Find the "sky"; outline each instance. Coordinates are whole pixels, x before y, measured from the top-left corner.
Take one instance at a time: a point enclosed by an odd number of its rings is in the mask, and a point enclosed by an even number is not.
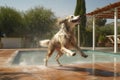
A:
[[[74,14],[74,12],[76,5],[76,0],[0,0],[0,6],[6,6],[14,8],[21,11],[25,11],[29,9],[33,8],[37,6],[42,6],[48,9],[49,9],[54,12],[57,17],[64,17],[68,15]],[[104,7],[104,6],[109,4],[112,3],[119,1],[120,1],[120,0],[86,0],[86,12],[88,13],[96,9],[97,8],[99,8]]]

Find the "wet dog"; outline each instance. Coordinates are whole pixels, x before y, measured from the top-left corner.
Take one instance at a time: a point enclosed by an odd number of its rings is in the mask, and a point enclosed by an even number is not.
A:
[[[70,15],[72,16],[69,16],[59,22],[61,28],[60,29],[54,36],[51,40],[46,40],[40,41],[40,45],[45,46],[43,45],[48,46],[48,52],[45,59],[44,60],[45,66],[47,66],[48,59],[50,58],[54,51],[54,50],[58,50],[56,51],[58,52],[56,58],[57,63],[61,66],[61,62],[60,64],[59,59],[63,54],[65,54],[69,56],[75,56],[76,54],[76,53],[68,49],[73,48],[74,48],[78,50],[80,55],[84,57],[85,59],[87,56],[89,55],[87,55],[81,51],[80,47],[77,45],[76,39],[74,33],[74,29],[76,25],[80,23],[81,16],[76,16]]]

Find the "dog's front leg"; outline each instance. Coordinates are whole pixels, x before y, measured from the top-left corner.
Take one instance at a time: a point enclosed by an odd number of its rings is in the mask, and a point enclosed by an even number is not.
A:
[[[64,35],[59,35],[59,38],[58,38],[61,46],[60,51],[63,53],[67,54],[67,56],[73,56],[77,53],[70,51],[72,50],[69,50],[65,47],[67,44],[66,36]]]
[[[87,55],[82,51],[81,50],[79,46],[77,45],[76,38],[74,36],[71,41],[71,45],[78,51],[79,51],[80,55],[84,57],[85,58],[89,56]]]
[[[79,52],[81,55],[82,56],[85,58],[89,56],[87,55],[82,51],[81,50],[79,46],[75,45],[75,47]]]
[[[81,55],[82,56],[85,58],[89,56],[87,55],[82,51],[81,50],[80,48],[75,41],[75,40],[74,38],[72,43],[71,41],[72,46],[78,51],[79,51],[79,52]]]
[[[68,56],[75,56],[76,54],[77,53],[73,52],[70,50],[64,47],[61,47],[61,52],[66,54]]]

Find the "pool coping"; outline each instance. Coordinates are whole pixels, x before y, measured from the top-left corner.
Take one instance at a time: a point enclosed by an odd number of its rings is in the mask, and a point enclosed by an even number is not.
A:
[[[17,55],[19,51],[20,50],[16,50],[10,57],[7,61],[6,63],[8,66],[12,66],[12,63],[14,59]]]

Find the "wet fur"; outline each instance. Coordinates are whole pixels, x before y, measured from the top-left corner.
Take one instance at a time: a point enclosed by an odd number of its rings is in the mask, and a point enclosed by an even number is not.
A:
[[[79,24],[80,18],[80,16],[68,16],[68,17],[64,19],[61,21],[60,22],[60,27],[61,27],[60,29],[53,37],[49,42],[48,47],[48,52],[45,59],[44,58],[45,64],[46,67],[47,65],[48,59],[50,58],[54,51],[54,50],[58,50],[56,51],[58,52],[56,58],[57,63],[61,66],[61,62],[60,64],[59,59],[63,54],[65,54],[69,56],[75,56],[76,53],[68,49],[73,48],[74,48],[78,50],[80,55],[86,58],[87,56],[86,54],[81,51],[80,47],[77,46],[76,37],[75,39],[74,30],[75,25]]]

